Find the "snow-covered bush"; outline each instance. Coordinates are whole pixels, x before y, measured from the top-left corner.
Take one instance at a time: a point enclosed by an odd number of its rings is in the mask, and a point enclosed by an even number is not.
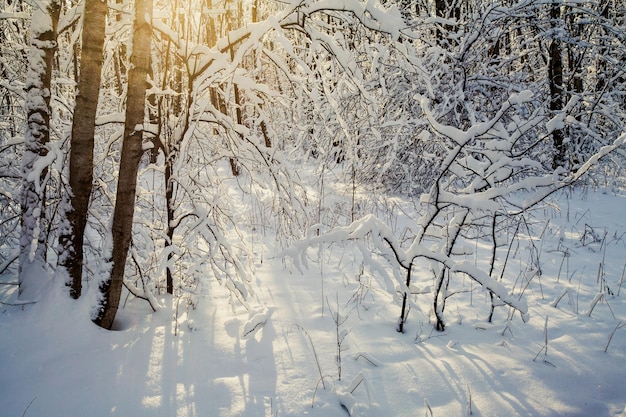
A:
[[[412,238],[407,242],[394,235],[392,228],[371,214],[344,227],[336,227],[320,235],[312,234],[282,254],[292,256],[297,262],[306,261],[306,249],[311,246],[337,241],[369,238],[372,245],[368,250],[379,253],[392,264],[396,277],[404,277],[396,282],[394,291],[401,295],[402,308],[398,323],[398,331],[403,331],[407,319],[410,289],[416,282],[427,278],[413,274],[415,264],[424,260],[431,261],[434,277],[431,297],[436,329],[445,329],[444,311],[446,301],[459,274],[468,276],[489,292],[492,298],[492,310],[497,305],[507,305],[520,312],[523,318],[527,318],[528,308],[524,300],[510,292],[511,282],[503,281],[494,269],[496,242],[488,271],[478,268],[466,259],[467,250],[458,248],[461,237],[475,239],[486,236],[494,236],[498,218],[513,218],[530,210],[554,192],[573,183],[592,167],[600,158],[624,145],[626,138],[624,133],[610,145],[603,148],[575,172],[569,173],[563,169],[551,170],[545,164],[527,157],[543,145],[541,141],[529,141],[525,132],[541,128],[549,132],[558,120],[563,120],[568,109],[548,121],[540,108],[532,108],[533,94],[527,90],[510,96],[490,120],[474,123],[467,131],[439,123],[432,114],[429,101],[421,96],[419,103],[428,121],[432,132],[444,146],[445,157],[431,189],[421,197],[422,213],[416,222]],[[364,258],[375,258],[364,253]]]

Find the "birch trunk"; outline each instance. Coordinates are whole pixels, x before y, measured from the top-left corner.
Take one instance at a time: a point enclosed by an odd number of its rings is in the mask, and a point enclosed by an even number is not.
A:
[[[48,164],[40,164],[48,153],[48,144],[50,140],[50,127],[51,109],[50,104],[53,60],[57,47],[57,28],[60,11],[60,6],[57,0],[39,0],[33,8],[31,31],[31,42],[29,54],[29,65],[25,87],[26,96],[25,107],[27,118],[22,166],[21,219],[21,228],[19,266],[19,297],[24,300],[37,300],[49,279],[46,270],[46,256],[47,246],[46,242],[45,193],[48,176]]]

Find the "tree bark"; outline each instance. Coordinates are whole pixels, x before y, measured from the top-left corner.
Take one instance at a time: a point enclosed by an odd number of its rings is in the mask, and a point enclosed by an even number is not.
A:
[[[607,67],[606,56],[607,50],[606,41],[601,41],[601,45],[596,62],[596,72],[597,76],[596,85],[596,92],[599,92],[601,95],[609,77],[607,75]],[[609,19],[612,2],[611,0],[607,0],[602,6],[600,15],[603,20],[607,20]],[[606,38],[610,39],[612,37],[608,33],[604,34]],[[600,32],[605,32],[602,28]]]
[[[563,65],[561,53],[562,53],[561,43],[559,39],[555,37],[551,41],[549,49],[548,66],[548,76],[550,95],[550,101],[549,106],[550,110],[554,112],[562,110],[563,106]],[[565,166],[565,152],[564,133],[562,129],[555,129],[552,133],[553,144],[555,149],[552,165],[554,169]],[[550,17],[555,28],[560,17],[560,6],[557,2],[553,2],[550,9]]]
[[[29,65],[25,87],[26,96],[25,107],[27,119],[22,167],[21,216],[21,227],[19,269],[18,273],[20,298],[29,300],[38,298],[42,288],[46,282],[46,244],[45,193],[48,176],[48,167],[37,167],[37,163],[48,154],[48,143],[50,139],[50,124],[51,110],[50,103],[53,60],[57,47],[57,28],[60,11],[60,5],[57,0],[40,0],[33,8],[31,32],[31,45],[29,53]]]
[[[145,119],[147,80],[151,64],[152,8],[152,0],[136,0],[132,46],[131,65],[129,70],[124,133],[112,227],[112,238],[111,271],[110,276],[102,280],[99,288],[101,296],[94,323],[108,330],[112,327],[117,312],[122,289],[126,261],[130,245],[135,202],[138,167],[142,152],[142,127]]]
[[[235,104],[235,109],[237,124],[239,125],[243,125],[243,119],[240,101],[238,85],[235,83],[233,83],[234,96]],[[229,161],[230,163],[232,175],[237,177],[240,173],[240,169],[237,163],[236,158],[231,157]],[[228,11],[226,15],[227,23],[227,27],[226,29],[228,34],[232,29],[232,20],[236,18],[231,16]],[[233,43],[230,46],[230,53],[231,63],[234,59],[235,52]],[[239,6],[241,9],[241,2],[239,2]],[[238,16],[243,16],[240,12]],[[242,136],[241,134],[237,135],[241,138]],[[226,112],[223,114],[227,114]]]
[[[82,276],[84,235],[93,180],[93,161],[95,126],[101,79],[107,10],[107,2],[100,0],[85,0],[82,36],[82,47],[80,57],[80,71],[77,86],[77,93],[71,135],[69,165],[69,188],[63,210],[65,210],[64,216],[67,221],[66,226],[61,228],[59,237],[60,251],[58,265],[67,272],[67,284],[70,288],[70,297],[79,298],[82,290]]]
[[[164,177],[166,186],[166,205],[167,223],[166,234],[167,238],[165,247],[170,249],[174,244],[173,240],[176,227],[174,224],[175,215],[174,198],[174,192],[173,171],[174,159],[169,151],[166,157]],[[173,294],[174,284],[174,279],[172,270],[173,254],[172,250],[168,250],[166,274],[166,290],[168,294]]]

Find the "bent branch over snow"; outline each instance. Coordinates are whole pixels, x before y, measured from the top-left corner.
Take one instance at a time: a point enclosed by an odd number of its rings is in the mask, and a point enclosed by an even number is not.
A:
[[[299,270],[302,262],[306,268],[306,252],[309,247],[343,241],[362,239],[370,235],[378,249],[385,249],[388,254],[390,249],[394,257],[388,256],[387,259],[395,259],[394,268],[399,268],[409,272],[413,263],[417,258],[422,258],[437,262],[445,267],[452,273],[461,273],[466,275],[499,298],[502,302],[520,312],[524,321],[528,320],[528,307],[524,299],[517,299],[511,295],[505,286],[491,277],[487,273],[465,261],[455,261],[450,254],[436,252],[427,248],[422,244],[413,244],[409,251],[403,250],[389,227],[373,215],[369,215],[354,222],[348,226],[335,228],[327,233],[316,236],[312,236],[298,242],[288,249],[279,254],[279,256],[290,256]],[[404,294],[408,293],[408,283],[399,282],[399,286]],[[400,320],[402,324],[406,319],[403,312]],[[402,331],[401,326],[398,331]]]

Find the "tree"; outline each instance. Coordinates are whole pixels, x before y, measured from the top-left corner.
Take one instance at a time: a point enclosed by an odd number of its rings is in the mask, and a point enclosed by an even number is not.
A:
[[[76,101],[73,118],[71,137],[69,164],[69,188],[66,193],[62,216],[67,222],[59,233],[60,254],[58,264],[60,269],[64,270],[68,276],[67,284],[70,288],[71,298],[80,298],[82,286],[83,253],[84,235],[92,189],[93,176],[94,140],[103,58],[103,50],[105,35],[107,8],[106,2],[99,0],[85,0],[82,34],[82,45],[80,57],[80,74],[78,79]]]
[[[561,43],[557,31],[560,25],[561,12],[560,11],[561,7],[559,0],[554,0],[550,6],[550,17],[553,27],[553,34],[549,43],[548,60],[548,80],[550,96],[549,97],[549,109],[553,112],[557,112],[562,110],[564,105],[563,100],[563,64]],[[555,150],[552,165],[553,168],[564,167],[566,155],[563,129],[557,128],[552,131],[552,138]]]
[[[26,300],[37,299],[46,281],[47,244],[46,237],[46,189],[48,178],[48,167],[49,161],[45,159],[49,151],[51,107],[50,103],[52,87],[52,70],[55,53],[57,49],[57,28],[60,12],[60,3],[56,0],[39,0],[34,7],[31,28],[31,42],[29,54],[29,66],[25,86],[26,95],[25,106],[27,121],[24,145],[22,176],[21,209],[22,210],[19,267],[20,297]]]
[[[136,0],[135,5],[132,42],[131,65],[129,70],[123,140],[120,158],[116,197],[111,231],[112,251],[110,259],[111,267],[110,275],[103,278],[99,284],[100,298],[93,322],[106,329],[111,329],[118,308],[122,290],[127,257],[131,241],[132,230],[139,163],[143,152],[143,127],[145,122],[147,79],[150,72],[152,27],[152,0]]]

